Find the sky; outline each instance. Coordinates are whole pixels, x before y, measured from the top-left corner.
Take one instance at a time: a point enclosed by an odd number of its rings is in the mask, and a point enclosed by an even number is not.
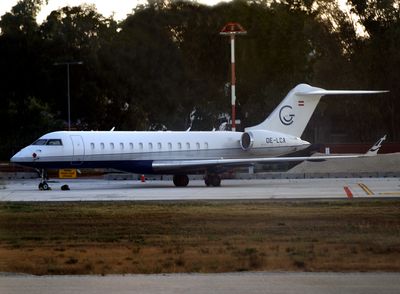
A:
[[[125,18],[127,14],[129,14],[136,5],[141,4],[147,3],[147,0],[112,0],[114,1],[106,0],[48,0],[48,5],[44,6],[39,14],[37,19],[40,24],[45,18],[54,10],[67,6],[76,6],[80,5],[84,3],[91,4],[95,4],[99,13],[100,13],[107,17],[114,14],[114,19],[121,20]],[[4,15],[6,12],[10,11],[13,6],[19,1],[17,0],[0,0],[0,16]],[[227,2],[230,0],[198,0],[197,2],[204,4],[210,5],[214,5],[220,2]]]

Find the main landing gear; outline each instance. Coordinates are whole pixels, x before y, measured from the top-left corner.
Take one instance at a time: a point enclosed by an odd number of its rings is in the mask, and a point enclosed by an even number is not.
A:
[[[218,187],[221,185],[221,177],[217,174],[209,174],[205,176],[204,180],[207,187],[211,186]]]
[[[204,178],[205,183],[207,187],[211,186],[218,187],[221,185],[221,177],[217,174],[206,174]],[[180,187],[185,187],[188,185],[189,181],[189,179],[187,175],[174,175],[173,178],[173,182],[175,186]]]
[[[189,181],[189,179],[187,175],[174,175],[173,178],[173,182],[175,186],[180,187],[184,187],[188,185]]]
[[[41,169],[40,172],[41,181],[38,186],[39,190],[51,190],[51,189],[47,182],[45,181],[48,179],[47,172],[43,169]]]

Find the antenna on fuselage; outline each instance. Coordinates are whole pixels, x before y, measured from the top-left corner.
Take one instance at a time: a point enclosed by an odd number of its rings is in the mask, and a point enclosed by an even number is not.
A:
[[[110,132],[113,132],[115,130],[115,126],[111,128],[113,129],[110,130]]]

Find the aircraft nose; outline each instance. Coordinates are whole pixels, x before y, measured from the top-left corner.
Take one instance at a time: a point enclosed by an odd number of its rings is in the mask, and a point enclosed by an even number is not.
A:
[[[26,150],[26,147],[18,152],[13,156],[10,158],[10,162],[15,163],[19,163],[30,162],[33,155],[30,155],[29,150]]]
[[[17,162],[18,162],[21,157],[21,152],[22,151],[18,152],[13,156],[10,158],[10,162],[14,163]]]

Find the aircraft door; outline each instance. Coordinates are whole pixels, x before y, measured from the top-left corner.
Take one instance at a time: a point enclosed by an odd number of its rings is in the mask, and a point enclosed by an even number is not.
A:
[[[84,143],[82,137],[79,135],[71,135],[72,145],[73,143],[73,151],[72,164],[75,165],[79,165],[83,163],[85,150],[84,149]]]

